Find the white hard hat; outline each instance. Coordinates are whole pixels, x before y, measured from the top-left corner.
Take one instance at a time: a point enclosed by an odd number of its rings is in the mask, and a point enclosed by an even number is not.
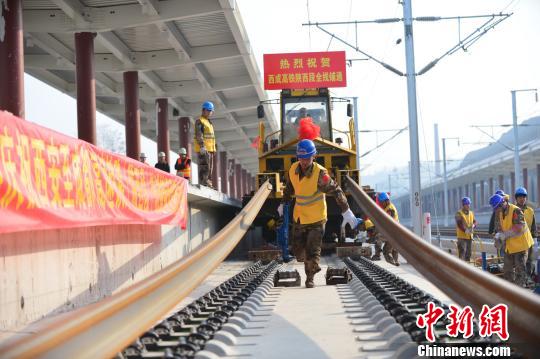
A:
[[[140,158],[146,158],[146,156],[144,152],[141,152],[140,154]]]
[[[158,157],[166,157],[166,154],[163,152],[159,152]]]
[[[183,155],[187,154],[187,152],[185,148],[180,148],[179,153],[180,154],[185,154]]]

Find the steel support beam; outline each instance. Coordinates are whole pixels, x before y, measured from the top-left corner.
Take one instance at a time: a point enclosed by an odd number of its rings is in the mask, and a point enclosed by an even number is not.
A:
[[[96,99],[95,92],[94,55],[94,40],[95,34],[89,32],[75,33],[76,63],[77,93],[77,112],[78,138],[93,144],[97,145],[96,130]]]
[[[178,119],[179,133],[179,148],[185,148],[189,157],[191,158],[192,154],[190,134],[190,127],[191,125],[189,117],[181,117]],[[177,151],[180,149],[175,149],[173,150]]]
[[[129,71],[123,73],[124,85],[124,91],[125,97],[124,101],[125,107],[125,122],[126,155],[132,159],[139,160],[141,146],[140,145],[140,128],[141,130],[138,91],[138,73],[135,71]]]
[[[157,129],[157,152],[165,152],[166,156],[167,163],[171,162],[169,156],[170,146],[168,124],[168,98],[161,98],[156,100],[156,107]]]
[[[4,20],[3,29],[0,29],[0,110],[5,110],[21,118],[25,118],[24,87],[24,54],[23,33],[22,10],[22,0],[6,0],[0,2],[0,20]]]
[[[223,151],[219,152],[220,161],[219,162],[220,164],[219,171],[220,169],[221,183],[220,191],[225,194],[229,196],[230,196],[230,192],[228,187],[229,181],[228,171],[228,167],[227,152],[226,151]]]

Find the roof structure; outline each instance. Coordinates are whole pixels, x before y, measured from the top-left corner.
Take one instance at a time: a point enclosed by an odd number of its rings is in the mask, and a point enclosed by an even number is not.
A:
[[[211,100],[217,105],[213,121],[220,150],[225,150],[251,173],[258,172],[257,151],[249,146],[258,133],[257,104],[267,96],[261,85],[261,75],[253,55],[242,20],[234,0],[23,0],[23,11],[25,39],[25,71],[33,76],[67,94],[76,97],[75,50],[74,34],[78,32],[95,32],[95,71],[97,106],[99,111],[124,124],[124,102],[123,71],[138,71],[142,134],[151,139],[156,139],[156,123],[155,98],[168,98],[170,107],[170,126],[171,150],[178,148],[178,116],[199,117],[202,101]],[[266,127],[274,131],[279,128],[271,107],[266,106]]]

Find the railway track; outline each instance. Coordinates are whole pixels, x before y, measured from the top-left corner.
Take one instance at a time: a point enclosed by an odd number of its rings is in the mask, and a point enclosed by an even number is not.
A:
[[[235,313],[242,309],[243,305],[253,297],[265,289],[260,286],[267,278],[271,278],[273,273],[279,266],[277,262],[273,261],[266,265],[257,262],[242,271],[179,311],[174,313],[143,334],[133,343],[118,354],[117,358],[135,359],[144,358],[192,358],[200,351],[204,349],[207,342],[215,337],[229,323],[234,322],[231,318]]]

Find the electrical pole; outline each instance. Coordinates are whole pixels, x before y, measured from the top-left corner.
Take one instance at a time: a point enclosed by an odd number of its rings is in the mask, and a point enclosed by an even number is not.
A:
[[[406,68],[408,103],[409,131],[410,145],[411,174],[410,185],[411,215],[413,230],[417,235],[422,236],[422,220],[423,218],[421,200],[420,165],[419,154],[416,89],[416,74],[414,58],[414,45],[413,36],[412,13],[411,0],[403,0],[404,35],[405,39]]]
[[[360,167],[360,149],[359,132],[359,128],[358,107],[358,97],[353,97],[354,115],[354,124],[356,151],[356,167],[359,171]]]
[[[514,145],[514,161],[515,183],[515,188],[526,186],[527,184],[522,183],[520,164],[519,149],[519,139],[517,119],[517,115],[516,92],[535,92],[535,98],[538,103],[538,96],[537,89],[521,89],[519,90],[511,90],[512,104],[513,125]]]

